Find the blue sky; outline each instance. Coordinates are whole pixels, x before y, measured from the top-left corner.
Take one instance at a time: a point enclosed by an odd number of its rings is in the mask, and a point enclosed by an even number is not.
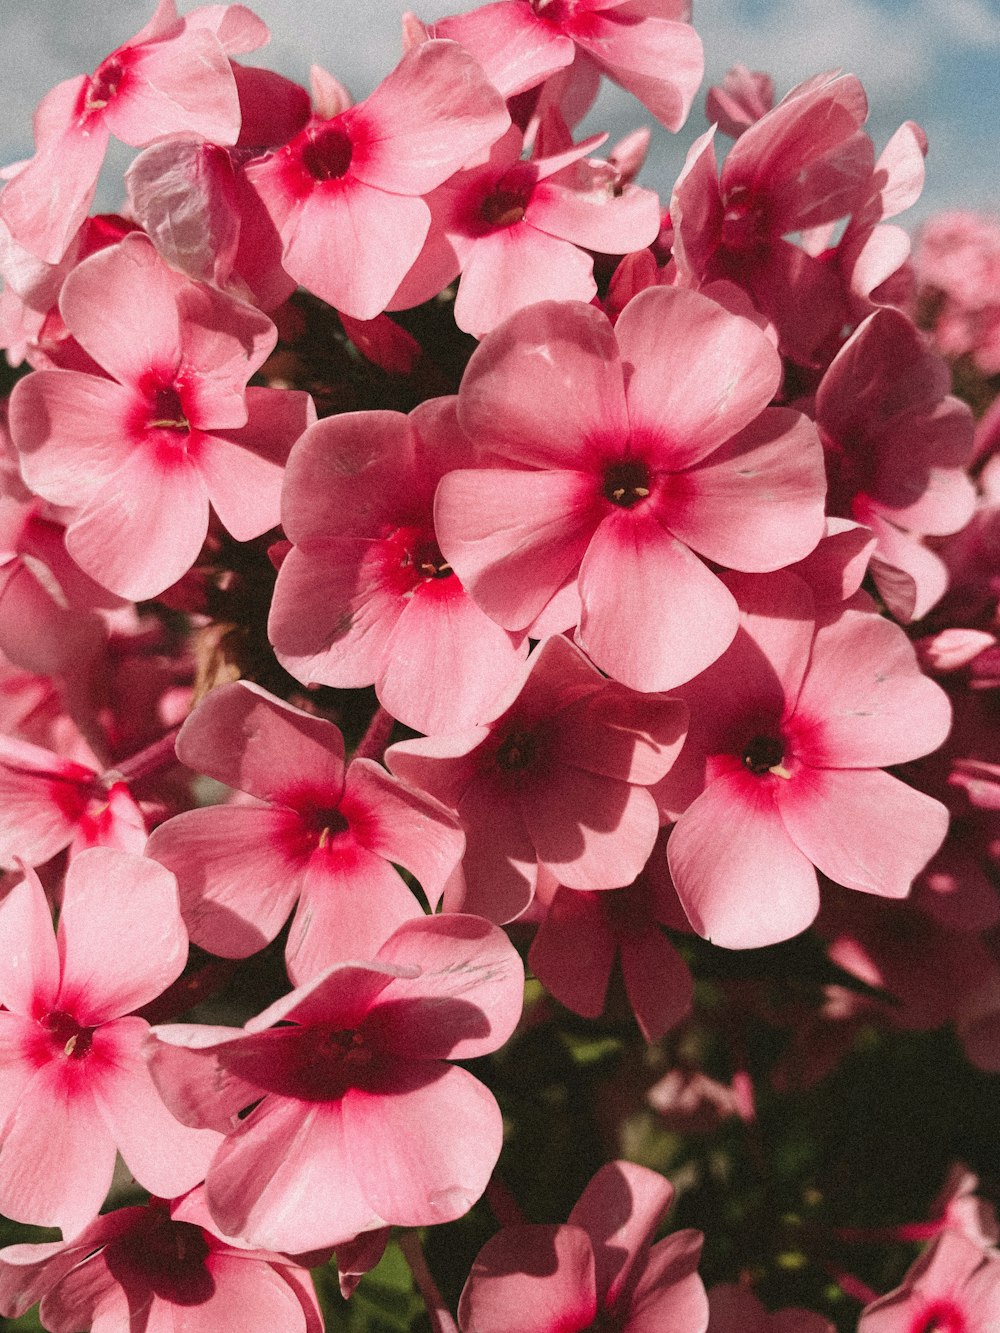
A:
[[[868,91],[871,113],[868,129],[879,148],[903,119],[917,119],[931,139],[924,199],[901,221],[915,223],[932,211],[949,207],[973,207],[1000,214],[1000,0],[695,0],[695,25],[706,45],[707,76],[688,123],[677,137],[658,129],[643,181],[667,197],[690,141],[704,129],[704,89],[736,61],[773,73],[780,95],[798,81],[824,69],[839,68],[859,74]],[[0,45],[0,79],[5,106],[0,159],[8,163],[32,152],[30,117],[34,105],[51,85],[71,75],[86,72],[150,17],[155,0],[2,0],[3,41]],[[361,97],[393,66],[400,52],[399,19],[406,7],[428,20],[477,6],[469,0],[267,0],[250,4],[272,29],[272,43],[254,59],[304,82],[313,60],[326,66]],[[587,131],[608,128],[615,138],[649,119],[640,105],[617,89],[608,88],[586,124]],[[115,206],[118,187],[112,174],[102,186],[102,206]],[[180,0],[182,11],[194,5]]]

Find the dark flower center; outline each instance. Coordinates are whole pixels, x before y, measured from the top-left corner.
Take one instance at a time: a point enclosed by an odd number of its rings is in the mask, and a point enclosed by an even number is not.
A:
[[[117,94],[125,69],[119,58],[111,57],[102,64],[89,79],[83,110],[87,112],[103,109]]]
[[[523,219],[530,196],[530,191],[524,188],[518,189],[498,187],[485,197],[480,207],[480,217],[489,225],[496,228],[508,227]]]
[[[51,1035],[54,1044],[62,1047],[63,1056],[73,1059],[82,1059],[88,1054],[91,1048],[94,1029],[80,1025],[74,1017],[63,1011],[52,1011],[42,1019],[42,1025]]]
[[[605,471],[602,491],[604,498],[621,508],[630,509],[649,497],[651,477],[647,465],[639,459],[623,459],[608,466]]]
[[[109,1245],[106,1252],[108,1268],[117,1277],[135,1281],[136,1276],[144,1280],[156,1295],[176,1305],[191,1306],[204,1303],[215,1291],[215,1283],[205,1264],[210,1248],[202,1229],[191,1223],[171,1220],[162,1202],[154,1201],[150,1206],[150,1225],[144,1225]]]
[[[506,773],[519,773],[532,766],[537,759],[539,747],[535,735],[527,731],[513,731],[505,737],[496,753],[496,761],[499,768]]]
[[[190,431],[190,424],[186,417],[179,393],[174,384],[157,388],[152,392],[151,416],[146,426],[151,429],[167,429],[179,431]]]
[[[333,126],[310,132],[302,153],[302,161],[305,168],[313,178],[320,181],[339,179],[347,173],[351,162],[353,149],[350,137],[342,129]]]
[[[784,757],[784,744],[780,738],[769,735],[758,735],[751,740],[744,750],[741,757],[744,765],[750,772],[760,775],[768,772],[781,764]]]
[[[452,575],[452,568],[444,558],[434,538],[422,538],[405,549],[401,562],[404,567],[410,568],[423,579],[443,579]]]

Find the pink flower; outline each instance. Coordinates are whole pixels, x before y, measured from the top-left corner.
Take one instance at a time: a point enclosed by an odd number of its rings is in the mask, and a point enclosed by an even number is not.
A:
[[[146,851],[177,875],[182,910],[194,943],[224,957],[245,957],[273,939],[298,901],[285,952],[292,980],[303,981],[337,960],[371,957],[399,924],[422,915],[420,906],[391,863],[402,865],[418,878],[432,906],[461,856],[465,841],[455,819],[439,803],[409,788],[371,760],[358,758],[345,769],[343,736],[333,723],[300,711],[247,682],[236,682],[215,688],[185,722],[177,739],[177,755],[187,766],[259,799],[251,804],[190,809],[161,825],[150,838]]]
[[[928,1333],[932,1329],[944,1333],[992,1333],[1000,1324],[1000,1255],[995,1250],[985,1249],[956,1232],[946,1230],[929,1245],[907,1272],[901,1285],[866,1308],[860,1318],[858,1333]]]
[[[156,595],[181,577],[194,564],[208,530],[210,501],[223,524],[238,541],[248,541],[278,524],[283,463],[291,444],[312,418],[312,402],[304,392],[245,387],[275,343],[275,327],[261,312],[166,268],[144,236],[131,236],[85,261],[66,280],[59,303],[66,325],[108,377],[69,371],[37,371],[19,382],[11,399],[11,430],[28,484],[42,497],[76,511],[66,533],[67,550],[86,572],[111,591],[136,600]]]
[[[433,35],[457,39],[478,59],[490,79],[507,96],[536,86],[580,56],[638,98],[666,128],[676,131],[683,125],[702,77],[704,64],[701,40],[688,22],[691,6],[681,0],[499,0],[464,14],[444,19],[430,27]]]
[[[646,787],[661,780],[684,743],[685,708],[673,699],[640,697],[603,677],[569,641],[556,635],[537,648],[509,692],[507,705],[494,720],[463,731],[398,743],[387,750],[386,761],[392,771],[457,811],[468,840],[462,875],[453,876],[444,893],[445,911],[471,910],[499,923],[512,920],[530,904],[541,868],[572,889],[611,889],[630,883],[644,866],[657,836],[660,816]]]
[[[323,1321],[308,1271],[284,1255],[252,1250],[215,1234],[200,1189],[172,1202],[153,1198],[147,1206],[123,1208],[99,1217],[73,1241],[11,1245],[0,1251],[0,1313],[16,1317],[41,1299],[39,1317],[45,1328],[59,1333],[86,1327],[94,1333],[118,1333],[126,1327],[184,1329],[186,1333],[212,1333],[254,1326],[275,1333],[322,1333]]]
[[[975,489],[965,470],[972,456],[974,421],[968,405],[949,395],[950,373],[944,360],[929,348],[912,322],[900,312],[886,307],[867,318],[836,356],[822,380],[816,396],[815,417],[825,449],[830,487],[827,510],[867,525],[878,537],[870,568],[889,610],[902,620],[921,619],[946,590],[947,574],[943,561],[919,541],[920,534],[946,535],[964,528],[977,504]]]
[[[393,309],[417,305],[435,295],[462,273],[455,305],[455,323],[478,338],[524,306],[544,299],[590,301],[597,293],[590,250],[621,255],[653,242],[659,230],[659,202],[655,193],[632,184],[613,185],[608,164],[581,160],[601,141],[588,140],[550,156],[521,161],[523,136],[515,126],[492,147],[488,162],[455,174],[427,199],[433,216],[426,245],[389,305]]]
[[[247,177],[259,194],[284,242],[283,265],[290,275],[321,298],[356,319],[370,319],[384,310],[421,249],[430,224],[430,210],[422,197],[502,136],[510,121],[502,99],[485,78],[476,62],[454,42],[432,41],[412,48],[367,100],[329,117],[317,116],[285,146],[247,170]]]
[[[603,1166],[588,1184],[564,1225],[517,1225],[504,1228],[482,1247],[459,1301],[459,1322],[463,1333],[510,1333],[512,1312],[516,1312],[518,1333],[573,1333],[597,1327],[633,1333],[656,1329],[706,1333],[709,1306],[697,1269],[702,1243],[700,1232],[681,1230],[652,1245],[652,1237],[674,1194],[671,1184],[656,1172],[623,1160]]]
[[[484,1190],[501,1148],[501,1114],[490,1092],[464,1069],[444,1062],[493,1052],[508,1038],[520,1016],[524,970],[504,933],[478,918],[450,915],[413,920],[402,925],[370,961],[332,966],[255,1017],[243,1030],[179,1026],[156,1029],[147,1049],[153,1075],[169,1106],[187,1123],[221,1130],[227,1135],[208,1170],[204,1191],[216,1226],[255,1245],[297,1253],[349,1240],[359,1233],[387,1225],[420,1226],[452,1220],[467,1211]]]
[[[227,53],[251,50],[267,41],[267,29],[255,17],[250,25],[240,17],[248,12],[241,6],[208,6],[180,19],[173,0],[161,0],[152,19],[141,31],[102,61],[94,74],[63,81],[46,95],[35,114],[36,154],[6,187],[0,199],[0,215],[20,244],[48,263],[58,263],[88,211],[111,134],[135,148],[171,134],[193,133],[223,145],[237,142],[241,115],[237,90]]]
[[[801,1309],[789,1308],[770,1314],[749,1288],[735,1284],[716,1284],[708,1293],[710,1316],[707,1333],[835,1333],[834,1325],[818,1314]]]
[[[179,915],[174,877],[153,862],[123,851],[98,847],[79,853],[67,872],[57,935],[53,935],[49,908],[37,877],[30,869],[0,902],[0,922],[5,943],[0,963],[0,1095],[0,1208],[15,1220],[60,1227],[69,1238],[77,1235],[97,1214],[111,1184],[116,1148],[142,1187],[168,1197],[199,1183],[220,1137],[210,1130],[192,1130],[178,1123],[159,1100],[140,1050],[148,1025],[131,1012],[158,996],[181,972],[187,955],[187,938]]]
[[[526,629],[553,602],[551,629],[563,630],[578,621],[577,640],[600,668],[636,690],[667,690],[699,673],[725,650],[736,631],[738,612],[730,593],[700,558],[740,570],[769,571],[806,556],[823,534],[822,454],[812,423],[794,411],[767,407],[782,374],[776,351],[759,329],[696,292],[656,287],[637,294],[613,327],[599,310],[574,303],[543,302],[520,312],[483,340],[470,362],[459,390],[459,422],[478,448],[478,469],[455,471],[441,480],[434,517],[443,552],[474,599],[506,629]]]
[[[346,688],[374,684],[381,704],[404,724],[425,733],[462,728],[488,715],[527,655],[527,637],[506,632],[477,607],[439,551],[433,520],[433,496],[441,475],[470,461],[471,445],[456,424],[454,398],[421,404],[409,417],[387,412],[347,413],[325,419],[308,429],[290,455],[283,499],[283,527],[293,546],[281,564],[267,628],[279,660],[298,680]]]
[[[706,118],[711,122],[715,122],[723,133],[735,139],[770,110],[774,104],[774,82],[766,72],[752,71],[742,64],[736,64],[727,71],[721,86],[711,86],[706,96]]]
[[[659,926],[673,924],[678,903],[659,838],[649,861],[631,885],[618,889],[592,893],[564,887],[539,887],[539,896],[548,899],[547,910],[530,948],[528,959],[532,972],[561,1003],[582,1016],[596,1019],[603,1011],[615,961],[618,957],[626,993],[645,1041],[656,1042],[691,1011],[694,981],[685,962]]]
[[[679,816],[668,843],[668,861],[679,896],[696,931],[727,948],[758,947],[791,937],[811,923],[820,907],[816,868],[841,885],[886,897],[905,897],[912,881],[942,843],[947,827],[946,807],[881,770],[934,750],[947,735],[952,712],[945,692],[920,672],[912,646],[898,627],[867,610],[848,608],[817,620],[810,590],[793,574],[782,572],[765,577],[727,577],[741,605],[741,628],[726,655],[678,693],[691,707],[691,727],[684,752],[656,793],[666,809]]]

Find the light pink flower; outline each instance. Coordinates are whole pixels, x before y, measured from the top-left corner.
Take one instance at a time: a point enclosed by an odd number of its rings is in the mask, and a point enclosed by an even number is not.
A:
[[[463,1333],[510,1333],[512,1313],[516,1311],[518,1333],[572,1333],[597,1327],[629,1333],[673,1329],[689,1333],[706,1333],[709,1305],[697,1269],[702,1243],[700,1232],[681,1230],[652,1245],[652,1238],[673,1197],[673,1186],[656,1172],[623,1160],[601,1167],[588,1184],[564,1225],[517,1225],[504,1228],[482,1247],[459,1301],[459,1322]]]
[[[455,809],[466,832],[467,847],[461,875],[453,876],[444,893],[445,911],[470,910],[501,923],[515,918],[530,905],[541,868],[572,889],[611,889],[630,883],[644,866],[657,836],[659,820],[655,802],[645,789],[665,775],[684,741],[685,708],[673,699],[639,696],[603,677],[566,638],[549,638],[532,654],[495,719],[467,730],[398,743],[385,753],[390,770]]]
[[[163,824],[151,836],[146,852],[177,875],[183,914],[193,942],[223,957],[245,957],[274,938],[298,901],[285,950],[292,981],[301,982],[335,961],[371,957],[399,924],[422,915],[421,908],[392,864],[402,865],[417,877],[430,903],[436,905],[445,882],[461,857],[465,841],[456,821],[439,803],[408,787],[371,760],[359,758],[345,768],[343,735],[332,722],[301,712],[248,682],[234,682],[214,689],[185,722],[177,739],[177,755],[187,766],[259,799],[255,803],[188,810]]]
[[[66,533],[67,550],[86,572],[113,592],[136,600],[156,595],[181,577],[194,564],[208,530],[210,501],[223,524],[238,541],[248,541],[278,524],[283,465],[291,444],[313,417],[312,400],[303,392],[245,387],[275,343],[275,326],[259,311],[167,269],[145,237],[132,236],[84,261],[66,280],[59,303],[66,325],[106,375],[57,370],[36,372],[19,381],[11,398],[11,430],[28,484],[41,496],[75,511]]]
[[[850,517],[872,529],[878,539],[870,566],[880,593],[895,616],[901,620],[921,619],[946,590],[947,570],[940,558],[919,541],[921,534],[940,536],[956,532],[970,520],[976,505],[975,487],[965,471],[972,457],[974,422],[969,406],[948,394],[950,374],[946,363],[927,344],[908,316],[886,307],[869,316],[838,353],[825,374],[816,395],[815,417],[824,447],[829,480],[828,513]]]
[[[318,422],[305,433],[290,455],[283,498],[283,527],[293,546],[281,563],[267,628],[279,660],[299,681],[348,688],[373,684],[382,706],[408,726],[427,733],[471,726],[489,714],[527,654],[527,636],[506,632],[475,605],[439,551],[433,520],[433,496],[441,475],[470,461],[471,445],[456,424],[454,398],[424,403],[408,416],[387,412],[344,413]]]
[[[505,96],[534,87],[581,56],[640,100],[667,129],[677,130],[683,125],[702,77],[704,64],[701,40],[689,23],[691,6],[684,0],[498,0],[465,14],[448,18],[431,25],[432,35],[453,38],[469,49]]]
[[[152,19],[140,32],[104,59],[93,74],[63,81],[48,93],[35,112],[36,154],[6,187],[0,199],[0,216],[21,245],[48,263],[58,263],[88,212],[111,134],[135,148],[171,134],[193,133],[220,144],[235,144],[239,133],[240,111],[236,84],[227,54],[258,48],[267,38],[267,29],[242,6],[208,6],[180,19],[173,0],[161,0]]]
[[[739,615],[730,593],[700,558],[745,571],[773,570],[805,556],[823,535],[823,460],[813,424],[795,411],[767,407],[782,374],[776,350],[758,328],[696,292],[658,287],[638,293],[613,327],[599,310],[575,303],[544,302],[520,312],[483,340],[470,362],[459,390],[459,422],[477,446],[478,469],[455,471],[442,480],[434,507],[441,549],[472,596],[488,614],[511,630],[525,629],[565,590],[580,597],[550,629],[564,630],[578,621],[577,640],[601,669],[638,691],[669,689],[709,666],[731,642]]]
[[[882,770],[932,751],[947,735],[952,711],[943,690],[920,672],[912,646],[898,627],[868,610],[844,609],[817,620],[810,590],[793,574],[781,572],[766,576],[727,576],[741,606],[741,627],[726,655],[678,693],[691,708],[691,725],[685,751],[656,792],[665,809],[679,818],[667,845],[668,862],[680,898],[697,932],[728,948],[758,947],[788,938],[809,926],[820,907],[816,868],[841,885],[894,899],[908,894],[912,880],[941,845],[948,825],[946,807]]]
[[[984,1249],[962,1235],[946,1230],[928,1246],[908,1271],[899,1287],[867,1307],[862,1313],[857,1333],[927,1333],[931,1329],[949,1333],[992,1333],[1000,1324],[1000,1255],[994,1250]]]
[[[431,41],[412,48],[368,99],[333,116],[316,115],[288,144],[247,169],[247,177],[260,196],[284,242],[283,265],[290,275],[318,296],[355,319],[370,319],[384,310],[422,247],[430,222],[430,210],[422,198],[499,138],[511,123],[502,99],[472,58],[453,41]]]
[[[456,325],[478,338],[524,306],[542,300],[590,300],[597,294],[591,251],[622,255],[652,243],[659,230],[659,200],[655,193],[632,184],[614,185],[609,164],[582,160],[602,139],[571,145],[553,155],[521,161],[523,134],[514,126],[492,148],[488,161],[453,176],[426,199],[432,213],[431,229],[423,249],[389,306],[393,309],[417,305],[435,295],[462,273],[454,308]]]
[[[110,1186],[117,1148],[140,1185],[157,1194],[173,1197],[201,1181],[220,1136],[210,1130],[192,1130],[178,1123],[161,1103],[140,1050],[149,1025],[131,1012],[158,996],[181,973],[187,956],[187,937],[179,915],[175,879],[161,866],[132,854],[107,848],[82,851],[68,867],[57,935],[42,887],[30,869],[0,902],[0,922],[4,943],[0,962],[0,1094],[0,1208],[19,1221],[61,1228],[71,1238],[95,1218]]]
[[[153,1075],[170,1108],[187,1123],[221,1130],[227,1135],[208,1170],[204,1192],[217,1227],[252,1244],[297,1253],[342,1242],[384,1225],[420,1226],[453,1220],[468,1210],[485,1188],[500,1151],[502,1132],[500,1109],[487,1089],[462,1068],[444,1062],[490,1053],[508,1039],[521,1012],[523,971],[515,951],[501,930],[476,917],[445,915],[405,923],[370,961],[334,965],[274,1004],[240,1030],[178,1026],[155,1029],[147,1050]]]
[[[0,1313],[15,1318],[40,1300],[39,1319],[51,1333],[67,1333],[86,1327],[93,1333],[119,1333],[126,1328],[184,1329],[186,1333],[239,1333],[252,1326],[274,1333],[323,1333],[322,1317],[308,1271],[284,1255],[254,1250],[215,1235],[200,1189],[170,1203],[156,1198],[144,1206],[120,1209],[99,1217],[73,1241],[11,1245],[0,1251]]]

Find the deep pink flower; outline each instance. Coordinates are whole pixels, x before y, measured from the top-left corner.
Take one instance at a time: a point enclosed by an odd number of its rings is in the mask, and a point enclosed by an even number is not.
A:
[[[271,1006],[240,1030],[179,1026],[155,1029],[148,1048],[152,1072],[170,1108],[188,1124],[218,1129],[227,1135],[208,1170],[204,1191],[216,1226],[255,1245],[296,1253],[346,1241],[361,1232],[388,1225],[419,1226],[453,1220],[467,1211],[484,1190],[501,1149],[501,1114],[490,1092],[464,1069],[444,1062],[490,1053],[508,1039],[521,1012],[523,973],[519,958],[502,931],[477,917],[446,915],[406,922],[379,950],[373,962],[334,965]]]
[[[702,1243],[700,1232],[681,1230],[652,1245],[652,1237],[674,1194],[670,1183],[656,1172],[623,1160],[601,1167],[588,1184],[564,1225],[517,1225],[504,1228],[482,1247],[459,1301],[459,1322],[463,1333],[510,1333],[512,1313],[516,1311],[518,1333],[575,1333],[597,1327],[620,1333],[675,1329],[688,1333],[706,1333],[709,1306],[697,1269]]]
[[[570,145],[555,154],[521,162],[523,136],[515,126],[492,147],[488,161],[453,176],[427,198],[433,216],[427,242],[389,306],[394,309],[417,305],[437,294],[462,273],[454,309],[457,326],[479,337],[526,305],[542,300],[590,300],[597,294],[591,251],[622,255],[650,244],[659,231],[659,202],[655,193],[630,183],[614,186],[607,164],[583,160],[601,139]]]
[[[948,826],[945,806],[882,770],[932,751],[947,735],[952,711],[943,690],[920,672],[912,646],[898,627],[866,609],[847,608],[817,619],[808,586],[785,571],[766,576],[727,576],[741,606],[741,627],[726,655],[678,693],[691,708],[691,729],[682,755],[657,792],[666,810],[679,817],[668,842],[668,861],[679,896],[697,932],[728,948],[758,947],[788,938],[810,925],[820,907],[816,869],[844,886],[888,897],[905,897],[914,878],[940,846]]]
[[[684,741],[685,708],[673,699],[642,697],[603,677],[567,639],[557,636],[547,639],[530,657],[495,719],[467,730],[397,743],[385,753],[391,771],[455,809],[466,832],[467,845],[462,874],[454,876],[444,892],[445,910],[470,910],[501,923],[517,917],[531,903],[541,866],[571,889],[611,889],[629,884],[644,866],[657,836],[659,821],[655,803],[646,788],[665,775]]]
[[[752,71],[742,64],[736,64],[727,71],[721,86],[715,85],[709,88],[706,97],[706,119],[716,123],[722,132],[735,139],[770,110],[774,104],[774,81],[766,72]]]
[[[76,1235],[96,1216],[111,1184],[116,1148],[139,1183],[154,1193],[172,1197],[200,1182],[220,1137],[215,1132],[181,1126],[165,1108],[153,1085],[140,1049],[149,1024],[130,1013],[159,995],[181,973],[187,956],[187,937],[180,918],[174,876],[152,861],[108,847],[81,851],[68,869],[56,936],[43,889],[32,870],[0,900],[0,929],[5,943],[0,958],[0,1138],[0,1205],[7,1215],[23,1222],[60,1227],[68,1238]]]
[[[538,897],[547,899],[547,910],[530,948],[528,962],[533,973],[560,1002],[582,1016],[596,1018],[603,1012],[615,959],[619,958],[624,987],[639,1027],[647,1042],[656,1042],[690,1012],[694,985],[688,966],[659,926],[673,924],[678,905],[661,844],[662,833],[646,865],[630,886],[596,893],[539,884]]]
[[[273,347],[277,332],[269,319],[257,310],[167,269],[145,237],[136,235],[89,258],[66,279],[59,305],[68,327],[106,376],[59,370],[35,372],[18,382],[11,399],[10,424],[26,481],[42,497],[75,510],[66,535],[67,550],[86,572],[113,592],[136,600],[156,595],[180,578],[194,564],[208,530],[210,501],[223,524],[238,541],[247,541],[279,523],[282,467],[291,444],[313,417],[311,398],[299,391],[245,387]]]
[[[188,810],[163,824],[151,836],[146,851],[177,875],[183,914],[193,942],[224,957],[245,957],[274,938],[298,901],[285,950],[291,979],[300,983],[335,961],[371,957],[397,926],[423,912],[392,863],[399,864],[416,875],[432,907],[461,856],[465,842],[456,820],[439,803],[408,787],[371,760],[359,758],[345,768],[343,735],[332,722],[301,712],[248,682],[236,682],[215,688],[185,722],[177,739],[177,755],[187,766],[259,799],[255,803]]]
[[[859,1333],[992,1333],[1000,1324],[1000,1255],[995,1250],[983,1248],[956,1232],[944,1231],[924,1251],[908,1271],[899,1287],[867,1307],[862,1313],[858,1327]]]
[[[84,1327],[95,1333],[119,1333],[126,1328],[184,1329],[186,1333],[238,1333],[252,1326],[274,1333],[323,1333],[322,1317],[308,1271],[284,1255],[254,1250],[215,1235],[200,1189],[170,1203],[156,1198],[145,1206],[120,1209],[99,1217],[73,1241],[11,1245],[0,1251],[0,1312],[9,1317],[19,1315],[40,1300],[39,1321],[52,1333],[74,1333]]]
[[[969,406],[948,394],[951,373],[943,359],[930,348],[908,317],[887,307],[869,316],[834,358],[816,393],[815,417],[823,442],[829,479],[828,512],[852,518],[869,527],[878,537],[870,568],[884,600],[899,620],[921,619],[944,592],[948,575],[943,561],[919,541],[921,535],[947,535],[964,527],[975,510],[976,490],[965,470],[972,456],[974,420]]]
[[[88,211],[111,134],[135,148],[165,136],[188,132],[220,144],[235,144],[240,126],[239,98],[227,54],[255,49],[268,39],[267,28],[242,6],[208,6],[180,18],[173,0],[161,0],[152,19],[140,32],[104,59],[93,74],[63,81],[48,93],[35,112],[36,154],[5,188],[0,199],[0,215],[20,244],[49,264],[59,262]]]
[[[534,87],[581,56],[638,98],[667,129],[677,130],[683,125],[702,77],[704,64],[701,40],[689,23],[690,7],[686,0],[498,0],[465,14],[443,19],[429,28],[435,36],[453,38],[469,49],[505,96]]]
[[[290,275],[318,296],[355,319],[370,319],[384,310],[422,247],[430,222],[430,210],[422,198],[499,138],[511,123],[503,101],[474,60],[453,41],[431,41],[410,49],[396,68],[365,101],[331,116],[317,115],[289,143],[247,170],[247,176],[263,201],[284,243],[283,265]]]
[[[839,281],[823,263],[784,237],[846,217],[865,200],[874,167],[872,142],[860,131],[868,110],[863,88],[855,77],[826,73],[793,88],[780,103],[743,132],[717,172],[711,130],[695,142],[675,186],[669,212],[675,228],[674,256],[683,280],[696,286],[725,277],[744,287],[778,330],[784,354],[810,365],[820,345],[838,329],[847,311]]]
[[[813,425],[796,411],[767,407],[782,374],[776,350],[758,328],[696,292],[658,287],[638,293],[613,327],[598,309],[574,303],[544,302],[521,311],[484,339],[470,361],[459,390],[459,422],[477,446],[478,469],[455,471],[441,480],[434,515],[442,550],[472,596],[488,614],[511,630],[526,629],[551,602],[562,617],[547,627],[561,631],[578,622],[577,640],[601,669],[636,690],[666,690],[697,674],[724,651],[736,631],[737,609],[730,593],[699,556],[725,566],[753,571],[773,570],[805,556],[824,534],[822,455]],[[567,592],[578,601],[552,602]]]
[[[300,681],[347,688],[373,684],[382,705],[405,725],[427,733],[462,728],[486,718],[527,655],[527,636],[506,632],[475,605],[439,551],[433,520],[433,494],[442,475],[471,461],[471,445],[456,424],[454,398],[424,403],[409,416],[381,411],[346,413],[320,421],[305,433],[290,455],[283,497],[283,527],[293,546],[281,563],[267,628],[280,662]]]

